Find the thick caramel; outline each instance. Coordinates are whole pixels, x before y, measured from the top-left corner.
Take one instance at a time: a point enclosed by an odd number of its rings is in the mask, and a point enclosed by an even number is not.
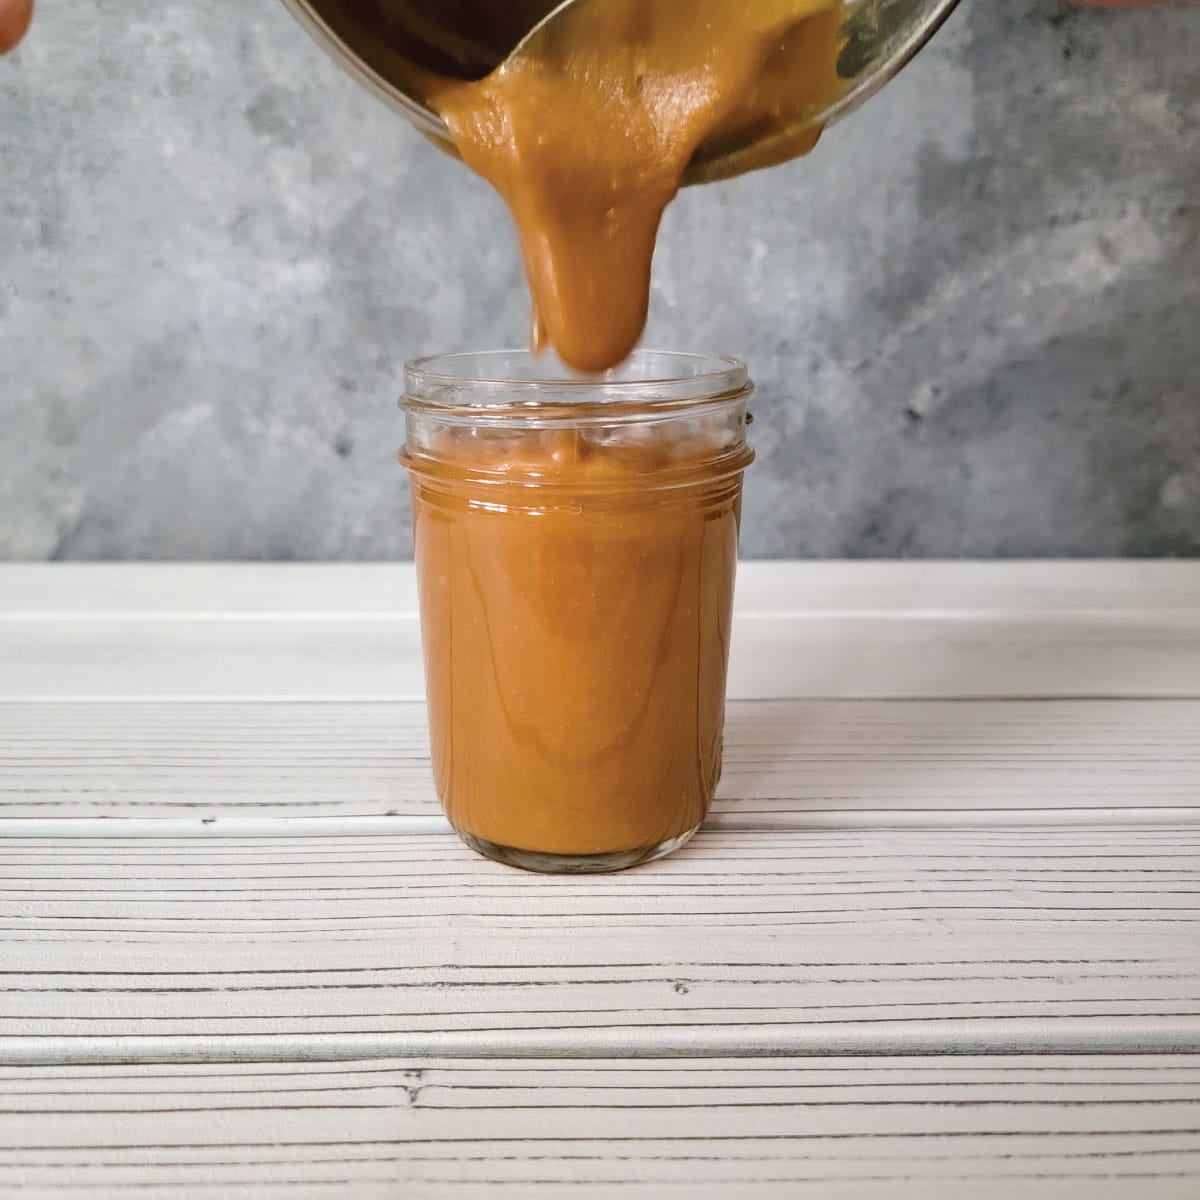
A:
[[[732,462],[703,440],[679,441],[670,423],[614,440],[571,427],[532,433],[517,420],[510,432],[451,426],[437,445],[409,452],[435,782],[454,827],[485,847],[573,857],[649,854],[691,832],[704,817],[720,773],[725,681],[743,470],[750,456],[741,444]],[[441,45],[444,71],[410,71],[407,82],[444,116],[462,158],[503,194],[517,225],[535,310],[535,343],[547,339],[569,365],[589,372],[611,368],[631,352],[645,325],[653,249],[660,219],[692,160],[723,151],[757,123],[763,164],[811,149],[817,134],[794,118],[820,109],[841,89],[834,63],[839,42],[837,0],[604,0],[477,81],[463,78],[507,33],[478,24],[474,42]]]
[[[662,211],[680,187],[688,165],[695,180],[726,172],[734,148],[738,172],[769,165],[809,151],[820,133],[811,121],[844,90],[836,66],[842,39],[842,0],[596,0],[517,57],[509,56],[523,34],[556,5],[546,0],[325,0],[323,13],[357,57],[444,116],[460,156],[502,194],[515,218],[534,305],[535,343],[550,341],[566,363],[583,370],[603,370],[624,359],[639,338],[646,319],[652,254]]]
[[[434,772],[438,795],[457,830],[502,847],[572,857],[644,850],[689,833],[703,819],[720,773],[726,671],[743,469],[751,455],[743,448],[714,462],[711,450],[662,435],[643,444],[613,446],[591,441],[585,432],[565,430],[482,443],[468,434],[445,440],[434,457],[406,458],[413,473],[414,540],[419,582]]]
[[[837,94],[837,15],[830,0],[655,0],[606,0],[584,6],[559,37],[546,36],[479,82],[427,81],[427,100],[444,116],[463,160],[501,192],[517,225],[534,306],[535,341],[548,340],[567,364],[582,370],[601,371],[623,360],[634,347],[645,325],[654,245],[662,212],[682,184],[685,168],[707,138],[718,148],[731,131],[757,122],[775,129]],[[768,160],[775,161],[810,149],[817,135],[804,132],[763,145]]]

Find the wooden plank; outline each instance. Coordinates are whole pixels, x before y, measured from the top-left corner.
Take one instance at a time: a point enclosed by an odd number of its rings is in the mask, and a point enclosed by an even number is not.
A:
[[[234,617],[276,620],[298,617],[318,617],[341,620],[366,616],[395,619],[417,615],[416,575],[412,563],[127,563],[0,564],[0,621],[13,621],[81,618],[96,620],[136,617],[167,620],[194,618],[223,619]]]
[[[610,1062],[389,1060],[315,1065],[5,1069],[1,1075],[0,1190],[34,1197],[215,1196],[395,1197],[552,1196],[722,1197],[726,1196],[868,1198],[946,1195],[1121,1198],[1138,1195],[1191,1200],[1200,1181],[1200,1057],[1172,1055],[941,1059],[811,1059]]]
[[[732,698],[848,698],[1200,697],[1200,616],[1169,614],[1066,616],[948,615],[739,615],[735,615],[728,687]],[[424,694],[419,632],[415,617],[336,620],[315,616],[285,620],[236,618],[160,620],[153,617],[0,622],[0,698],[23,700],[254,699],[418,699]]]
[[[746,564],[739,595],[729,687],[733,698],[830,697],[855,698],[955,697],[1200,696],[1200,564],[763,564]],[[419,698],[422,693],[420,649],[411,567],[167,565],[0,567],[0,698]]]
[[[1176,614],[1200,611],[1200,563],[1182,560],[998,561],[994,562],[880,561],[743,561],[738,568],[738,606],[747,612],[775,615],[788,612],[932,615],[963,612],[1077,615],[1081,613]],[[24,564],[0,564],[0,620],[125,617],[252,617],[402,618],[416,614],[415,574],[411,563],[86,563]]]
[[[538,878],[480,860],[448,836],[194,840],[0,840],[0,1057],[15,1062],[105,1058],[330,1057],[392,1053],[628,1055],[1098,1049],[1200,1050],[1200,827],[1119,828],[711,832],[671,859],[622,876]]]
[[[929,824],[945,823],[956,812],[997,820],[1063,819],[1069,811],[1170,809],[1174,821],[1200,812],[1200,701],[1070,701],[942,702],[732,701],[728,711],[725,769],[711,823],[713,827],[763,828],[847,824],[851,814],[875,814],[879,824],[902,814]],[[382,816],[433,818],[439,813],[431,782],[424,704],[411,703],[54,703],[0,705],[0,813],[4,818]]]
[[[10,621],[0,623],[0,696],[9,699],[164,699],[168,698],[421,699],[424,693],[419,627],[414,615],[401,620],[366,616],[349,621],[316,615],[291,619],[233,617],[213,620],[198,616],[164,621],[154,616]]]

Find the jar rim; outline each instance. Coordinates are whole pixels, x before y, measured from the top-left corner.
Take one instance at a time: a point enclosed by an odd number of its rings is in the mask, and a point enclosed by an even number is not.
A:
[[[671,410],[689,402],[727,400],[749,390],[746,364],[730,356],[639,348],[618,366],[601,373],[581,373],[570,370],[549,354],[536,355],[528,350],[495,350],[458,352],[417,358],[405,363],[405,394],[400,403],[402,408],[449,415],[458,412],[478,417],[541,413],[548,416],[552,410],[600,409],[615,418],[623,408],[648,415],[655,410]]]

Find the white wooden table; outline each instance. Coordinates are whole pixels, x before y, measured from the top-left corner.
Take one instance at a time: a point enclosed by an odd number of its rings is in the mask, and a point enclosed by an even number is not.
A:
[[[1200,564],[744,564],[740,578],[724,783],[708,829],[675,858],[618,876],[532,877],[474,857],[447,831],[430,790],[412,572],[397,566],[5,566],[0,578],[0,1195],[47,1197],[850,1197],[1199,1197],[1200,1179]]]

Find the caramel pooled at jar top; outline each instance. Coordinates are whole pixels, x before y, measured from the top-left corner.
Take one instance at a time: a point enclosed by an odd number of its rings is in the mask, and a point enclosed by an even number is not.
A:
[[[724,358],[645,351],[603,375],[576,376],[522,350],[419,359],[407,369],[405,465],[410,471],[434,777],[439,798],[453,826],[468,844],[490,857],[538,871],[616,870],[666,854],[689,838],[705,817],[720,775],[725,688],[743,472],[754,456],[745,444],[746,402],[751,390],[743,364]]]

